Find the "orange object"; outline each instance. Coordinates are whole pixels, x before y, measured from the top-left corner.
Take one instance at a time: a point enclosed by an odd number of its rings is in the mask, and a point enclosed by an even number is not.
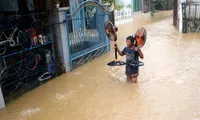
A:
[[[144,41],[142,38],[142,33],[139,29],[138,33],[137,37],[138,36],[136,39],[138,45],[140,48],[143,44],[143,40]]]
[[[135,40],[137,40],[137,43],[139,47],[143,45],[143,41],[141,37],[139,37]]]

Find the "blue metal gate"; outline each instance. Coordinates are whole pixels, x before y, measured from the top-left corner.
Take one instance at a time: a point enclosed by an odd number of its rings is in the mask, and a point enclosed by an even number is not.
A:
[[[86,63],[87,63],[110,50],[110,43],[105,34],[103,25],[106,20],[108,20],[108,15],[109,13],[102,5],[95,1],[85,1],[80,4],[69,14],[66,13],[66,18],[67,24],[66,22],[67,31],[68,43],[70,59],[70,69],[72,70]]]

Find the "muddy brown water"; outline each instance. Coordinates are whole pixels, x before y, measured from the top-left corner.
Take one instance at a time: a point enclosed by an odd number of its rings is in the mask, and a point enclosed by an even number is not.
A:
[[[114,52],[113,50],[97,59],[71,72],[64,74],[33,90],[28,92],[18,99],[11,103],[4,109],[0,110],[0,120],[199,120],[200,118],[200,45],[200,34],[182,34],[172,25],[173,19],[171,10],[166,12],[158,12],[152,19],[149,14],[141,14],[135,15],[133,20],[128,23],[119,25],[118,40],[118,46],[122,49],[125,45],[125,40],[126,36],[135,33],[137,29],[142,26],[145,27],[148,33],[148,38],[146,43],[142,50],[145,57],[143,61],[146,64],[140,68],[140,75],[137,84],[127,83],[124,72],[124,66],[118,67],[112,67],[106,66],[106,63],[112,61],[114,58]],[[119,57],[121,61],[126,59]]]

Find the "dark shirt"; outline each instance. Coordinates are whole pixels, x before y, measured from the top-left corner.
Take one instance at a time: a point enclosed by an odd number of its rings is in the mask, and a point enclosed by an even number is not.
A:
[[[127,47],[125,47],[122,52],[123,55],[126,55],[126,74],[128,74],[129,75],[138,73],[138,66],[136,67],[137,66],[132,66],[127,63],[134,61],[138,59],[138,56],[136,56],[136,52],[135,49],[130,49]]]

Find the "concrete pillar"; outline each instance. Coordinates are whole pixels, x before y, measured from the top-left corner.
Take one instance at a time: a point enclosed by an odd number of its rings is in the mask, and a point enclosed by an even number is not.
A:
[[[62,8],[57,9],[59,10],[54,11],[52,16],[53,22],[54,23],[56,23],[54,27],[56,39],[55,41],[57,45],[58,53],[55,54],[59,54],[60,58],[61,61],[64,67],[66,72],[70,71],[70,60],[69,47],[68,36],[67,38],[68,33],[66,32],[68,32],[66,27],[67,23],[66,25],[67,22],[62,22],[65,21],[66,21],[66,14],[67,12],[65,11],[69,10],[69,7],[66,7]]]
[[[178,3],[179,8],[178,9],[178,17],[179,31],[182,32],[183,32],[183,13],[182,10],[183,12],[182,7],[182,3],[185,3],[187,1],[185,0],[179,0]]]

